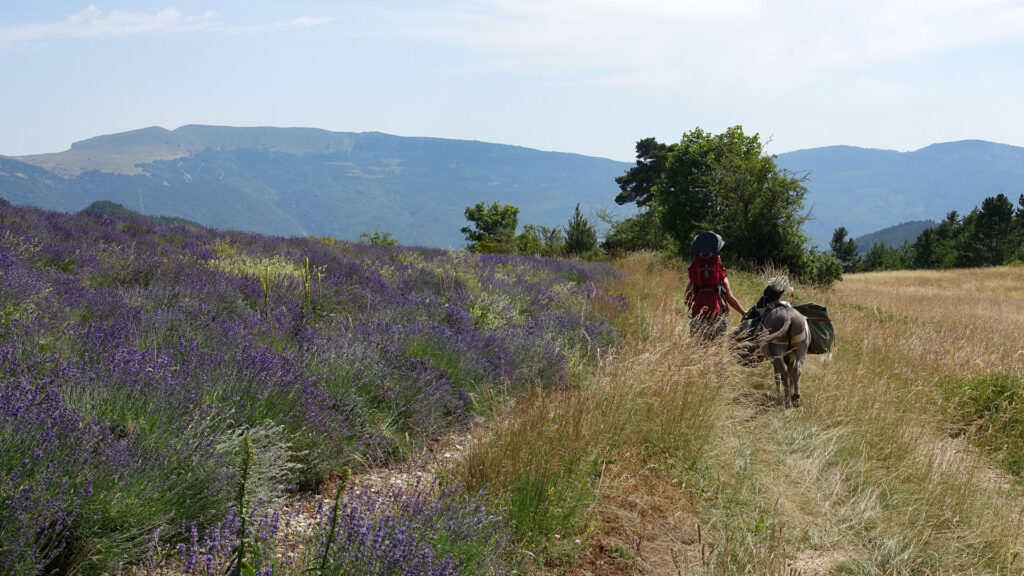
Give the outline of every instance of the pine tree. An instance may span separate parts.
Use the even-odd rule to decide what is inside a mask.
[[[830,245],[831,250],[836,259],[842,263],[844,271],[848,272],[856,268],[858,260],[858,252],[855,242],[852,238],[848,238],[848,232],[845,227],[838,227],[834,232]]]
[[[568,255],[585,256],[595,253],[597,248],[597,234],[593,225],[582,215],[579,204],[577,204],[574,214],[567,224],[566,231],[565,250]]]

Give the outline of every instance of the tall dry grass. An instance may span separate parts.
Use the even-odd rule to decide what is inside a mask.
[[[585,382],[564,391],[538,391],[519,402],[510,417],[495,421],[467,456],[462,478],[473,488],[485,486],[504,505],[519,528],[523,544],[544,561],[559,563],[580,553],[592,539],[602,537],[602,516],[619,514],[615,502],[624,499],[642,507],[644,485],[663,480],[667,471],[679,477],[698,465],[712,440],[721,408],[719,388],[735,377],[736,367],[723,347],[705,347],[689,337],[682,308],[679,272],[663,266],[655,255],[641,255],[620,263],[628,279],[613,289],[628,297],[632,310],[620,321],[627,335],[626,344],[612,356],[605,357]],[[619,553],[626,557],[634,554],[624,542]]]
[[[767,523],[786,528],[779,551],[787,557],[786,566],[807,573],[868,574],[950,574],[1021,573],[1021,485],[978,449],[970,436],[953,437],[947,398],[951,385],[993,372],[1022,374],[1024,269],[991,269],[978,271],[880,273],[849,276],[832,291],[797,287],[797,298],[827,304],[837,328],[837,343],[831,355],[810,358],[802,382],[804,408],[791,411],[773,410],[749,421],[742,418],[749,410],[737,405],[735,425],[723,429],[721,448],[710,460],[731,500],[705,501],[703,516],[722,525],[721,535],[747,536],[763,513]],[[737,553],[732,560],[736,567],[757,568],[751,554]]]
[[[637,255],[619,263],[627,277],[618,288],[632,303],[625,345],[574,389],[533,394],[481,436],[467,460],[462,477],[472,486],[484,486],[512,512],[525,545],[547,562],[545,573],[626,573],[639,570],[654,574],[1022,574],[1024,488],[978,440],[979,428],[965,430],[951,406],[957,389],[994,373],[1023,376],[1024,269],[935,272],[897,272],[849,276],[832,291],[797,286],[794,300],[827,304],[837,328],[837,342],[832,354],[809,357],[802,382],[803,408],[785,411],[777,404],[769,365],[742,368],[722,345],[706,346],[688,336],[681,296],[685,273],[650,255]],[[742,303],[755,302],[767,278],[733,272],[729,277]]]

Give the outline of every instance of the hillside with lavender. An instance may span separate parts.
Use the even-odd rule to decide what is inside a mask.
[[[619,273],[601,264],[349,243],[329,239],[273,237],[162,224],[136,217],[115,218],[86,212],[72,215],[24,207],[0,207],[0,574],[113,573],[125,565],[144,567],[170,566],[182,573],[209,573],[248,567],[262,574],[326,569],[335,573],[389,573],[383,565],[402,565],[418,574],[505,574],[517,563],[509,527],[479,495],[451,487],[348,496],[325,512],[306,546],[291,554],[258,554],[282,536],[290,517],[278,506],[290,494],[310,490],[351,470],[391,462],[440,435],[468,428],[473,420],[521,390],[563,387],[572,371],[617,344],[616,330],[594,308],[621,309],[623,302],[598,288]],[[253,551],[244,563],[237,552]]]

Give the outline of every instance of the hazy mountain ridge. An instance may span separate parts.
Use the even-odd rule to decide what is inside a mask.
[[[941,220],[950,209],[966,213],[980,204],[984,198],[1002,193],[1014,200],[1024,191],[1024,148],[977,140],[967,140],[933,145],[912,152],[906,152],[838,146],[796,151],[778,155],[779,166],[799,172],[809,172],[807,204],[812,216],[805,228],[813,243],[826,247],[835,228],[845,225],[852,237],[858,237],[911,220]]]
[[[11,158],[0,156],[0,195],[15,203],[74,212],[97,200],[109,200],[144,214],[181,217],[210,226],[282,235],[326,235],[355,240],[361,232],[388,231],[404,243],[456,248],[463,245],[464,208],[482,201],[498,201],[520,207],[520,222],[564,226],[578,201],[587,214],[600,207],[615,207],[613,200],[619,191],[614,180],[634,163],[483,142],[419,137],[400,137],[376,132],[358,133],[334,132],[314,128],[234,127],[188,125],[172,130],[154,127],[78,141],[65,152]],[[986,198],[1002,192],[1014,200],[1024,191],[1024,148],[975,140],[932,145],[912,152],[833,146],[779,154],[777,160],[781,167],[808,175],[806,205],[812,219],[804,227],[813,244],[827,248],[833,230],[843,225],[855,239],[908,221],[941,220],[950,209],[966,213]],[[632,212],[624,207],[617,210],[621,216]]]
[[[867,234],[858,237],[854,239],[859,254],[867,253],[875,244],[884,244],[889,248],[899,247],[906,243],[913,243],[924,230],[937,226],[939,222],[932,220],[906,222]]]
[[[185,126],[173,131],[151,128],[81,141],[65,153],[5,159],[10,166],[29,166],[25,161],[58,168],[66,177],[34,168],[30,182],[13,183],[12,177],[0,176],[0,194],[17,203],[68,211],[81,209],[94,200],[109,200],[141,213],[183,217],[210,226],[284,235],[326,235],[351,239],[373,230],[390,231],[403,243],[458,247],[465,243],[459,229],[465,225],[464,208],[481,201],[499,201],[521,207],[520,221],[552,226],[566,223],[578,201],[586,211],[612,206],[618,189],[614,181],[630,164],[605,159],[478,142],[429,138],[406,138],[377,133],[339,133],[307,128],[234,128],[207,126]],[[42,180],[57,182],[56,191],[46,191]]]

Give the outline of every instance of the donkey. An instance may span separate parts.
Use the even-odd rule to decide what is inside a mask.
[[[762,352],[772,359],[775,375],[776,391],[785,407],[800,406],[799,382],[803,364],[810,344],[811,334],[805,317],[785,301],[777,301],[768,306],[761,319],[760,327],[762,331],[757,338],[763,347]]]

